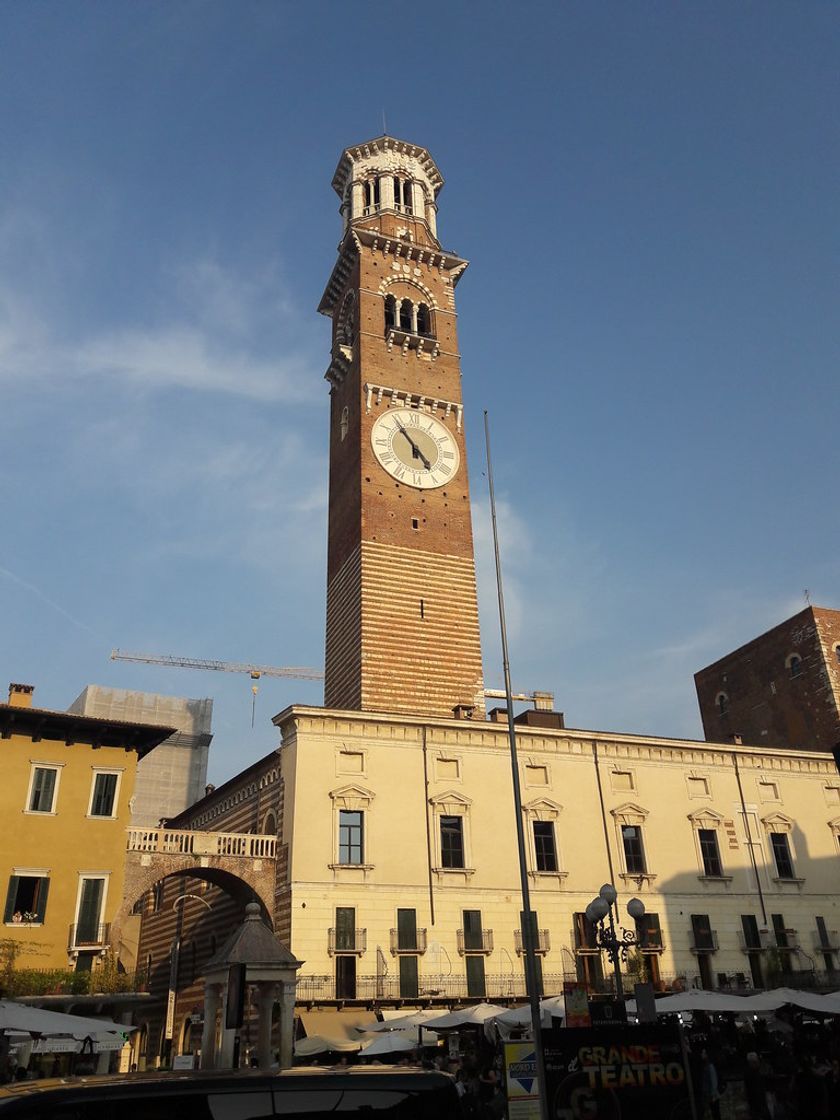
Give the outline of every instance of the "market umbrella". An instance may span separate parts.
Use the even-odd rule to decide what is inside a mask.
[[[481,1003],[470,1007],[459,1009],[449,1014],[429,1019],[422,1025],[436,1031],[441,1030],[454,1029],[465,1026],[483,1026],[487,1020],[491,1019],[504,1012],[505,1008],[500,1006],[486,1003]]]
[[[314,1036],[300,1039],[294,1043],[294,1055],[304,1057],[332,1051],[339,1052],[352,1052],[359,1051],[362,1046],[362,1041],[353,1041],[346,1039],[333,1039],[320,1036]]]
[[[404,1032],[397,1031],[383,1033],[362,1045],[361,1056],[366,1057],[372,1057],[401,1052],[408,1052],[418,1049],[419,1044],[416,1030],[412,1030]]]
[[[68,1036],[78,1039],[101,1035],[124,1035],[139,1028],[110,1021],[83,1017],[43,1009],[9,1001],[0,1001],[0,1031],[7,1033],[25,1033],[30,1035],[53,1036]]]
[[[440,1017],[440,1011],[436,1009],[417,1010],[410,1014],[403,1015],[364,1026],[364,1031],[369,1032],[398,1031],[413,1027],[421,1026],[425,1027],[430,1019]]]
[[[686,1011],[701,1011],[713,1014],[730,1013],[748,1013],[755,1009],[747,1005],[749,997],[723,992],[711,991],[699,989],[682,992],[657,998],[655,1002],[657,1015],[671,1014]]]
[[[531,1009],[529,1004],[519,1007],[506,1010],[495,1017],[496,1024],[512,1028],[527,1027],[531,1025]],[[540,1001],[541,1025],[547,1027],[551,1025],[551,1017],[565,1018],[565,1002],[562,996],[544,998]]]
[[[817,993],[786,988],[779,988],[744,997],[745,1010],[757,1012],[774,1010],[788,1004],[810,1011],[825,1014],[840,1014],[840,999],[830,996],[824,996]]]

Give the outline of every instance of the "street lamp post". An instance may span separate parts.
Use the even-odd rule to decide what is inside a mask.
[[[626,961],[629,950],[641,944],[641,939],[630,931],[615,925],[614,909],[617,917],[617,890],[613,884],[607,883],[602,886],[597,897],[590,902],[585,911],[586,916],[594,926],[596,946],[606,951],[612,961],[615,977],[616,996],[620,999],[625,998],[621,973],[621,961]],[[644,903],[638,898],[632,898],[627,905],[627,911],[634,922],[643,917],[645,913]]]

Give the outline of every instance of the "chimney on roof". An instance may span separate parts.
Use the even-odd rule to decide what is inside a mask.
[[[32,696],[34,692],[34,686],[26,684],[16,683],[9,683],[8,705],[24,708],[30,708],[32,705]]]

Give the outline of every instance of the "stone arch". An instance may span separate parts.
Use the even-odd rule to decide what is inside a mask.
[[[192,862],[173,867],[171,859],[164,857],[151,861],[149,865],[133,865],[127,860],[123,901],[111,924],[110,943],[115,953],[119,958],[125,921],[135,908],[136,902],[157,885],[168,879],[191,878],[208,882],[221,889],[244,907],[251,901],[259,905],[262,917],[272,929],[274,928],[272,899],[274,887],[274,859],[264,860],[259,874],[236,874],[226,867],[212,864],[203,865]]]
[[[392,286],[402,284],[408,287],[415,289],[422,294],[423,302],[427,303],[431,311],[435,312],[439,310],[439,306],[431,289],[417,278],[404,275],[394,275],[383,278],[378,287],[379,294],[385,297]]]

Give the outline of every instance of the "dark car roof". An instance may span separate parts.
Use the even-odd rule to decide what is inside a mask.
[[[415,1092],[444,1090],[453,1084],[452,1076],[443,1073],[403,1067],[363,1066],[338,1068],[306,1066],[279,1071],[233,1070],[158,1072],[73,1077],[17,1082],[0,1087],[0,1113],[8,1105],[49,1096],[51,1101],[71,1104],[101,1096],[112,1098],[153,1096],[176,1091],[188,1094],[209,1090],[219,1091],[247,1087],[253,1090],[272,1088],[278,1090],[304,1088],[309,1083],[325,1088],[342,1089],[357,1087],[363,1082],[374,1082],[379,1089],[408,1090]]]

